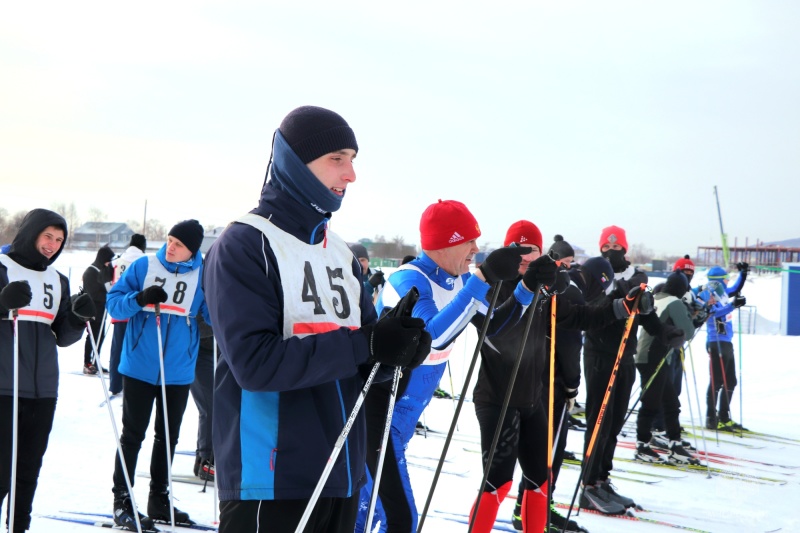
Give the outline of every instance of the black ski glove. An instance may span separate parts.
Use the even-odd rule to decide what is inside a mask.
[[[361,327],[368,338],[371,356],[370,364],[379,363],[396,367],[415,368],[423,362],[430,352],[432,339],[429,333],[424,329],[425,323],[422,319],[405,316],[394,317],[386,316],[374,325]]]
[[[736,267],[739,272],[748,272],[749,270],[749,264],[746,262],[740,262],[736,264]]]
[[[28,306],[32,299],[32,292],[30,286],[27,281],[12,281],[5,286],[0,293],[0,303],[6,310],[19,309]]]
[[[487,282],[491,284],[501,281],[513,280],[517,278],[519,274],[519,268],[521,261],[521,256],[531,252],[533,248],[527,247],[519,247],[514,246],[496,249],[489,254],[479,268]]]
[[[157,285],[153,285],[146,288],[136,296],[136,301],[142,308],[149,304],[163,303],[167,301],[168,297],[163,288]]]
[[[556,280],[554,285],[543,288],[543,292],[548,296],[559,294],[563,294],[569,286],[570,282],[570,277],[568,271],[562,268],[559,268],[556,274]]]
[[[661,336],[661,341],[667,346],[671,348],[677,349],[682,347],[685,341],[685,335],[682,329],[676,327],[668,324],[663,324]]]
[[[95,318],[97,311],[94,303],[88,293],[80,293],[71,297],[71,311],[80,322],[84,323]]]
[[[736,295],[733,300],[732,304],[734,308],[739,308],[745,305],[746,305],[746,298],[742,295]]]
[[[629,317],[634,311],[644,315],[652,313],[654,309],[654,299],[652,293],[646,290],[646,286],[640,285],[631,289],[628,293],[625,298],[620,298],[613,301],[614,313],[617,319],[623,319]],[[641,294],[637,309],[633,309],[634,303],[638,294]]]
[[[377,288],[385,283],[385,277],[383,271],[378,271],[368,279],[368,283],[374,288]]]
[[[557,281],[557,276],[558,266],[554,260],[548,255],[543,255],[530,263],[527,268],[523,276],[523,284],[531,291],[535,291],[538,285],[542,285],[542,287],[551,287],[555,285]]]

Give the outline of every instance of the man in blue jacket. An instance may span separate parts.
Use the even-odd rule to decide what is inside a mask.
[[[391,367],[415,367],[429,354],[431,341],[422,320],[409,317],[386,317],[379,322],[372,301],[361,280],[361,266],[342,238],[326,229],[332,212],[338,211],[348,187],[356,180],[353,164],[358,148],[354,133],[342,116],[321,107],[306,106],[290,111],[274,134],[273,155],[258,207],[226,228],[208,253],[204,282],[212,323],[222,353],[215,377],[213,437],[220,502],[220,533],[292,532],[296,529],[375,361]],[[365,482],[366,429],[362,413],[354,421],[304,531],[353,533],[360,489]]]
[[[718,429],[722,431],[742,430],[742,426],[732,420],[729,403],[738,382],[735,373],[735,358],[732,340],[733,336],[732,311],[746,304],[746,298],[740,294],[750,268],[747,263],[741,262],[736,265],[740,273],[734,284],[728,288],[729,276],[726,270],[720,266],[711,267],[708,272],[708,288],[712,290],[715,283],[723,284],[718,287],[722,295],[715,295],[713,290],[707,291],[714,299],[714,303],[710,307],[707,325],[707,351],[709,355],[710,379],[707,395],[707,410],[706,425],[708,429]],[[722,388],[726,389],[720,394]]]
[[[114,319],[128,319],[123,345],[119,371],[123,376],[123,427],[120,439],[129,478],[133,485],[139,451],[149,423],[154,401],[156,406],[155,436],[150,463],[151,484],[147,508],[149,517],[141,517],[143,529],[153,529],[153,520],[170,522],[171,517],[168,488],[167,453],[161,386],[165,385],[168,417],[169,449],[173,457],[191,385],[194,379],[199,343],[197,317],[200,313],[210,323],[201,285],[203,264],[199,249],[203,239],[203,228],[197,220],[187,220],[178,223],[169,231],[167,243],[154,255],[147,255],[135,260],[112,288],[107,297],[108,312]],[[136,518],[120,460],[117,455],[113,479],[114,509],[114,522],[125,529],[136,531]],[[175,508],[175,523],[189,523],[189,515]],[[158,345],[158,325],[160,321],[162,347]],[[161,375],[160,358],[163,351],[164,375]]]

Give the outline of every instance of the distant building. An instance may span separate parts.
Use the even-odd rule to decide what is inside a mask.
[[[80,249],[95,250],[106,244],[115,250],[124,250],[130,242],[131,236],[135,233],[126,223],[116,222],[87,222],[75,230],[72,231],[69,236],[69,245],[75,249]]]
[[[213,229],[204,233],[204,237],[200,249],[201,253],[204,255],[207,253],[211,246],[216,240],[225,228],[220,226]]]

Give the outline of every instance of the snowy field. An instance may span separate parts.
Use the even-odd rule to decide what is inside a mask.
[[[580,512],[577,521],[592,532],[660,532],[680,526],[691,531],[724,532],[800,531],[800,513],[791,502],[800,501],[800,421],[797,404],[800,369],[800,337],[778,336],[781,277],[770,275],[749,280],[744,291],[749,303],[758,307],[757,334],[733,338],[737,356],[742,355],[743,412],[737,389],[733,403],[734,418],[752,430],[782,437],[734,437],[706,432],[708,453],[720,454],[710,466],[725,470],[724,474],[677,470],[621,461],[614,464],[621,469],[613,480],[619,492],[635,499],[646,511],[637,512],[641,520],[612,518]],[[90,531],[90,526],[53,521],[42,516],[70,511],[111,513],[112,503],[111,489],[115,444],[99,378],[81,375],[83,342],[60,351],[61,383],[55,423],[39,481],[31,529],[33,533]],[[482,475],[477,440],[478,430],[472,404],[466,401],[432,503],[432,510],[466,514],[477,494]],[[409,447],[409,463],[419,510],[424,505],[444,439],[431,435],[413,437]],[[203,494],[199,485],[175,483],[176,504],[199,522],[210,524],[217,519],[213,486]],[[703,332],[691,343],[695,372],[688,371],[690,388],[684,386],[682,424],[690,427],[689,392],[696,424],[698,419],[694,385],[695,376],[701,399],[708,384],[708,362],[704,347],[705,337]],[[478,333],[471,328],[456,343],[451,361],[453,388],[460,392]],[[455,408],[452,400],[435,399],[426,410],[423,421],[429,427],[446,433]],[[83,270],[92,261],[94,253],[65,253],[55,266],[65,273],[71,272],[73,293],[77,290]],[[190,400],[177,450],[193,452],[196,444],[197,410]],[[578,468],[564,467],[555,494],[556,501],[569,503],[577,480]],[[424,530],[434,532],[463,532],[468,526],[435,513],[427,517]],[[172,473],[190,476],[194,456],[177,454]],[[511,498],[501,506],[497,526],[500,531],[508,527],[514,503]],[[141,510],[146,507],[148,479],[136,478],[135,494]],[[137,470],[147,472],[153,431],[143,445]],[[581,451],[583,432],[570,431],[567,450]],[[619,445],[616,455],[623,460],[633,457],[633,450]],[[121,401],[113,400],[112,409],[120,425]],[[109,343],[103,346],[101,357],[107,367]],[[450,389],[449,376],[446,372],[441,388]],[[622,442],[633,442],[632,432]],[[644,521],[660,521],[674,526]]]

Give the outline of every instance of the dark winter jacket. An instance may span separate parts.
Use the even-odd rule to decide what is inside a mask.
[[[204,282],[213,328],[222,354],[217,368],[214,401],[214,445],[220,500],[309,499],[365,382],[359,371],[370,355],[367,335],[362,330],[343,327],[318,334],[284,336],[285,309],[315,303],[308,284],[304,294],[283,294],[282,274],[296,279],[298,272],[284,273],[269,240],[262,231],[248,224],[236,222],[227,227],[208,252]],[[267,220],[291,242],[291,252],[300,254],[311,245],[317,254],[343,243],[340,238],[326,230],[328,219],[269,183],[264,187],[258,207],[251,212]],[[370,297],[361,282],[361,265],[353,256],[350,271],[330,270],[324,279],[312,273],[321,266],[306,264],[306,280],[341,289],[341,296],[321,303],[320,310],[334,321],[344,316],[343,303],[347,304],[348,313],[359,312],[361,325],[374,323],[378,318]],[[320,496],[324,497],[350,497],[365,484],[365,456],[366,428],[363,415],[358,415]],[[361,294],[350,294],[344,285],[351,286]]]
[[[543,377],[549,357],[551,299],[545,298],[539,302],[536,309],[529,307],[520,320],[511,327],[500,330],[497,334],[487,337],[481,349],[482,359],[477,383],[473,395],[473,401],[502,405],[514,366],[523,340],[529,314],[535,311],[520,363],[509,405],[516,408],[529,408],[539,405],[543,387]],[[610,301],[597,308],[573,305],[559,299],[556,308],[557,326],[571,330],[580,330],[600,327],[616,320]],[[505,301],[515,290],[518,280],[511,282],[502,282],[498,301]]]
[[[50,260],[38,252],[35,245],[39,234],[48,226],[57,226],[64,230],[65,243],[67,236],[67,224],[63,217],[49,210],[35,208],[25,217],[7,255],[2,260],[12,260],[33,274],[50,271],[59,284],[60,298],[45,305],[55,316],[51,324],[24,319],[23,308],[18,319],[19,353],[19,395],[24,398],[57,398],[59,375],[57,347],[66,347],[78,341],[83,335],[85,325],[72,314],[70,308],[70,288],[68,278],[55,271],[51,265],[60,256],[60,249]],[[8,319],[8,310],[0,308],[0,395],[13,396],[13,322]],[[0,262],[0,291],[9,283],[8,268]],[[53,294],[53,288],[44,287],[44,295]]]
[[[695,328],[688,308],[683,300],[665,292],[661,292],[655,296],[656,314],[662,323],[675,326],[684,332],[686,341],[690,341],[694,334]],[[641,333],[638,344],[638,350],[635,357],[636,364],[645,364],[659,361],[668,355],[670,349],[663,340],[650,334],[646,330]]]
[[[105,308],[108,286],[113,278],[113,267],[109,264],[114,255],[113,250],[107,246],[103,246],[98,251],[94,262],[84,271],[82,279],[83,283],[83,290],[90,295],[95,304],[97,310],[101,317]]]

